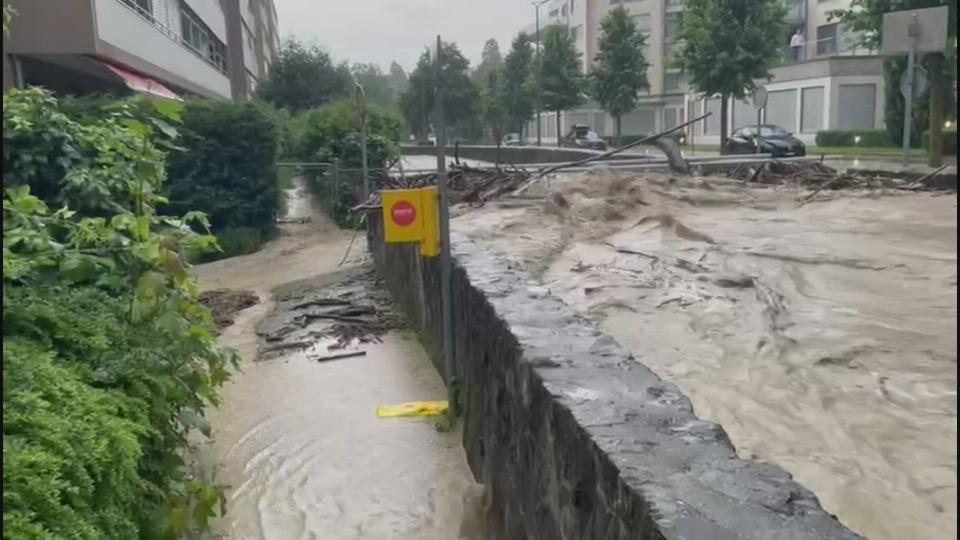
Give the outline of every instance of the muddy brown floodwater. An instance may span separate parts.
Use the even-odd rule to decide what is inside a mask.
[[[403,332],[388,333],[380,344],[363,344],[366,356],[321,363],[310,361],[301,350],[259,362],[256,324],[276,307],[272,292],[284,284],[334,273],[350,242],[352,233],[341,231],[314,209],[301,181],[289,192],[288,223],[281,226],[281,236],[256,253],[196,267],[201,288],[253,291],[261,301],[239,313],[221,335],[222,343],[240,350],[243,368],[224,389],[222,406],[207,412],[214,430],[214,440],[200,445],[200,463],[214,470],[218,482],[228,485],[228,516],[215,524],[215,537],[241,539],[455,539],[471,508],[469,495],[475,488],[457,433],[438,433],[431,420],[377,420],[375,412],[377,405],[445,398],[445,387],[414,336]],[[361,233],[344,268],[357,268],[366,250]]]
[[[592,319],[655,372],[685,389],[700,416],[723,424],[742,457],[776,463],[817,494],[825,508],[852,529],[873,540],[954,539],[957,533],[957,194],[836,192],[802,204],[799,192],[785,188],[750,188],[722,179],[677,180],[664,175],[626,176],[599,174],[559,176],[545,192],[548,201],[504,200],[461,213],[452,227],[520,262],[566,303]]]

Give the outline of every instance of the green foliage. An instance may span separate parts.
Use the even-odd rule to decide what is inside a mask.
[[[328,214],[342,226],[353,223],[349,209],[358,203],[362,193],[362,159],[359,112],[354,101],[342,100],[307,112],[298,119],[297,156],[304,162],[338,163],[338,173],[327,170],[309,169],[308,174],[318,195],[325,204]],[[403,127],[403,119],[392,110],[370,104],[366,108],[367,128],[367,164],[372,176],[399,155],[399,142]]]
[[[345,63],[335,64],[329,54],[316,45],[309,46],[291,38],[282,43],[275,62],[271,67],[269,74],[257,89],[258,96],[274,106],[293,112],[301,112],[350,95],[353,89],[353,83],[349,67]]]
[[[545,110],[558,112],[576,107],[583,102],[583,93],[585,89],[585,80],[581,72],[580,59],[574,43],[568,32],[564,27],[557,25],[549,26],[544,32],[543,37],[542,59],[540,65],[540,72],[542,96],[542,104]]]
[[[390,66],[388,78],[393,95],[396,101],[407,90],[408,84],[408,80],[407,75],[402,67],[397,62],[393,61]]]
[[[259,250],[265,239],[263,234],[259,229],[248,227],[229,227],[216,234],[217,241],[221,249],[221,251],[202,258],[204,262],[253,253]]]
[[[183,149],[171,154],[169,161],[169,180],[166,193],[170,201],[168,212],[179,214],[194,210],[203,212],[209,216],[213,230],[218,232],[231,227],[255,228],[266,234],[273,230],[279,211],[276,162],[280,140],[276,122],[263,107],[253,103],[198,100],[187,103],[183,111],[182,137],[178,143]]]
[[[442,43],[440,83],[443,88],[443,101],[446,121],[449,134],[456,134],[475,122],[480,111],[480,98],[478,89],[469,76],[469,63],[454,43]],[[407,91],[400,97],[401,108],[409,126],[425,140],[432,122],[435,103],[434,87],[436,82],[433,65],[426,51],[421,56],[415,69],[410,75]]]
[[[890,138],[886,130],[882,129],[872,129],[870,130],[822,130],[817,132],[815,142],[817,146],[838,147],[858,146],[863,147],[889,147],[896,146]],[[855,139],[859,136],[859,142]]]
[[[949,155],[956,156],[958,149],[957,130],[953,129],[954,130],[943,130],[943,155]],[[923,149],[929,149],[929,133],[925,132],[923,135]]]
[[[358,63],[353,65],[351,70],[354,78],[363,88],[367,104],[375,104],[387,107],[393,107],[396,103],[397,97],[393,90],[389,76],[383,73],[379,66],[373,63],[364,64]]]
[[[849,8],[831,11],[829,17],[837,20],[850,31],[855,44],[877,51],[882,43],[882,24],[883,16],[886,12],[935,7],[946,4],[948,8],[948,34],[953,39],[948,39],[947,66],[949,79],[956,80],[957,0],[855,0],[851,0]],[[885,124],[892,140],[902,142],[905,108],[905,101],[899,90],[901,77],[906,70],[906,55],[884,57],[885,93]],[[929,129],[931,92],[927,92],[913,104],[913,119],[911,137],[911,146],[920,146],[922,133]],[[942,84],[944,111],[947,117],[956,117],[957,105],[949,84]],[[935,62],[932,54],[922,55],[920,60],[927,68],[931,82],[939,78],[933,71],[943,65],[943,61]]]
[[[508,99],[506,93],[505,69],[502,65],[490,69],[486,75],[487,79],[484,84],[482,96],[483,119],[485,124],[490,130],[495,140],[499,142],[503,136],[510,120],[506,106]]]
[[[639,91],[649,88],[646,72],[648,66],[643,51],[647,37],[622,5],[608,12],[601,22],[601,32],[595,66],[591,74],[592,89],[594,97],[604,110],[616,118],[616,133],[618,140],[621,135],[620,117],[636,108]]]
[[[730,97],[742,99],[755,88],[758,80],[772,78],[769,70],[779,62],[784,29],[785,6],[781,0],[686,0],[680,21],[679,34],[682,45],[677,58],[677,66],[685,71],[692,89],[710,96],[721,95],[721,148],[725,148],[728,131],[727,104]]]
[[[523,125],[533,117],[535,97],[534,86],[530,76],[533,71],[533,56],[529,38],[526,34],[520,33],[514,39],[505,60],[503,79],[504,89],[503,93],[504,107],[509,118],[510,128],[520,131]]]
[[[218,391],[237,355],[217,346],[209,313],[196,299],[197,289],[187,271],[186,255],[215,249],[214,237],[195,233],[192,227],[207,229],[205,216],[191,211],[181,219],[157,216],[165,153],[157,146],[176,138],[176,103],[137,101],[108,105],[96,121],[67,115],[46,91],[34,89],[4,95],[4,139],[17,149],[4,155],[3,248],[4,429],[4,538],[171,538],[204,528],[223,496],[220,488],[191,479],[180,455],[192,429],[209,432],[202,410],[218,401]],[[45,201],[30,192],[35,187],[60,209],[51,213]],[[65,177],[58,182],[54,172],[62,170]]]

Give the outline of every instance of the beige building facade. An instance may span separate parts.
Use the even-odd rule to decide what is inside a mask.
[[[777,124],[811,142],[819,129],[867,129],[883,127],[883,76],[880,58],[869,51],[856,49],[848,32],[828,15],[830,11],[849,7],[851,0],[787,0],[786,30],[781,42],[781,64],[772,70],[773,78],[764,82],[771,96],[762,121]],[[624,135],[638,135],[666,130],[705,111],[713,111],[711,118],[688,131],[697,143],[713,144],[719,141],[719,99],[695,94],[686,84],[684,74],[673,66],[673,58],[679,46],[677,34],[683,11],[682,0],[553,0],[541,8],[541,28],[553,23],[565,26],[576,44],[585,74],[589,72],[597,52],[601,20],[611,8],[624,6],[647,36],[646,56],[650,89],[641,94],[637,109],[621,118]],[[614,135],[614,121],[594,103],[588,102],[579,109],[562,113],[561,130],[565,133],[574,124],[589,124],[602,136]],[[731,129],[757,121],[756,109],[746,102],[734,102],[729,109]],[[555,113],[541,113],[541,131],[546,145],[556,140]],[[803,44],[799,49],[790,47],[791,37],[799,28]],[[532,121],[526,130],[529,138],[536,134],[536,122]],[[529,24],[523,31],[533,34],[535,28]]]
[[[277,53],[277,14],[271,0],[10,0],[17,12],[3,47],[3,88],[32,85],[43,86],[61,94],[121,93],[132,90],[170,97],[197,95],[211,98],[242,99],[248,97],[265,75]]]

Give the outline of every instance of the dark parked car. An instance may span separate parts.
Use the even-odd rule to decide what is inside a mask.
[[[606,150],[607,146],[604,140],[598,135],[587,125],[574,125],[569,133],[561,139],[561,146],[591,149],[596,150]]]
[[[804,143],[782,128],[774,125],[761,125],[759,141],[760,147],[760,153],[770,154],[776,157],[803,156],[807,153]],[[758,126],[746,126],[736,130],[727,141],[727,154],[750,154],[757,153],[756,149],[757,139],[756,134]]]

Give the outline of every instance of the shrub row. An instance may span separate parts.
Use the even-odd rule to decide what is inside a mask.
[[[945,130],[943,133],[943,154],[945,155],[956,156],[958,147],[957,134],[957,130]],[[929,151],[929,132],[925,132],[923,135],[923,148]]]
[[[206,251],[216,244],[212,236],[193,232],[208,229],[203,215],[191,211],[181,218],[157,215],[164,184],[165,157],[176,142],[179,105],[169,102],[137,101],[96,106],[91,114],[67,111],[45,91],[33,89],[4,94],[3,123],[4,194],[3,207],[3,538],[78,538],[85,539],[176,538],[205,528],[210,517],[223,511],[222,489],[204,481],[185,465],[182,455],[192,429],[210,433],[202,411],[214,402],[237,355],[217,346],[209,312],[197,301],[196,288],[187,271],[186,255]]]
[[[815,142],[817,146],[835,147],[849,147],[853,146],[870,147],[893,147],[897,145],[890,138],[886,129],[871,129],[869,130],[824,130],[818,131],[815,138]]]

